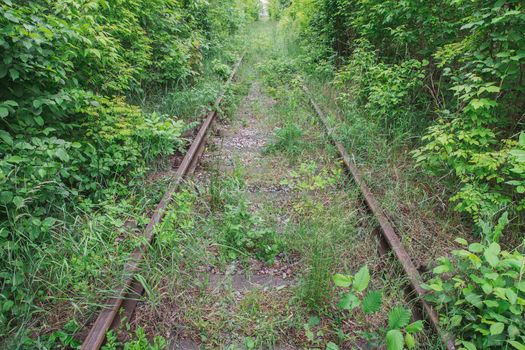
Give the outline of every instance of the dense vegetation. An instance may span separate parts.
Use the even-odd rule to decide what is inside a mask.
[[[389,214],[389,196],[402,203],[406,193],[389,187],[410,187],[417,200],[403,208],[417,216],[450,215],[455,226],[452,235],[426,241],[408,229],[412,222],[390,215],[410,253],[443,239],[444,256],[438,260],[424,285],[446,331],[450,331],[460,349],[525,349],[525,262],[523,234],[525,219],[525,80],[525,5],[519,0],[466,1],[462,0],[269,0],[269,12],[283,30],[277,36],[273,22],[256,25],[246,42],[248,68],[238,94],[227,94],[226,102],[248,92],[251,113],[272,114],[273,140],[265,144],[262,154],[274,160],[270,174],[243,174],[237,163],[232,176],[220,171],[211,175],[206,190],[187,187],[175,196],[141,270],[135,277],[145,288],[146,309],[178,303],[204,344],[221,344],[224,331],[246,336],[246,348],[274,346],[278,334],[297,333],[291,337],[308,347],[338,349],[359,338],[371,345],[393,349],[440,346],[423,321],[411,322],[410,302],[402,301],[404,279],[394,270],[378,273],[385,259],[374,260],[375,243],[367,217],[358,219],[359,195],[341,184],[342,172],[334,162],[331,145],[314,120],[300,85],[309,83],[327,109],[339,138],[376,179],[363,177],[381,190],[384,209]],[[213,101],[237,57],[239,34],[246,23],[258,19],[260,8],[258,0],[1,0],[0,9],[0,348],[78,348],[80,335],[102,299],[111,296],[131,251],[143,243],[139,233],[170,178],[160,174],[187,145],[183,134],[194,125],[202,110]],[[249,293],[241,301],[227,293],[225,301],[195,299],[192,277],[206,269],[225,270],[256,261],[267,266],[290,263],[299,265],[298,283],[292,294],[284,287],[268,293]],[[168,346],[164,336],[173,331],[171,312],[160,315],[169,331],[152,338],[152,331],[126,325],[130,341],[121,344],[121,334],[108,333],[106,349],[160,349]],[[291,196],[287,207],[280,208],[271,200],[257,213],[246,193],[265,175]],[[414,172],[405,179],[384,173],[378,162]],[[423,267],[442,251],[434,251],[411,257]],[[435,198],[446,197],[454,209],[437,212]],[[424,230],[434,224],[444,231],[452,226],[421,217]],[[260,82],[273,101],[266,101],[257,89]],[[284,213],[288,224],[272,219]],[[207,319],[219,307],[218,318]]]
[[[282,27],[296,33],[300,41],[308,48],[301,61],[313,75],[324,77],[337,89],[337,105],[350,113],[345,116],[359,114],[361,119],[351,119],[375,125],[376,129],[359,126],[360,130],[373,130],[384,137],[393,149],[412,149],[413,161],[447,188],[450,201],[481,240],[465,249],[454,251],[453,258],[443,258],[434,271],[436,275],[427,286],[431,299],[440,310],[445,328],[452,330],[457,337],[459,346],[466,349],[507,348],[524,349],[523,317],[525,313],[523,279],[525,261],[522,241],[525,182],[524,84],[525,62],[525,7],[521,0],[468,1],[324,0],[272,0],[269,14],[280,21]],[[502,251],[498,243],[503,238],[508,251]],[[458,238],[458,243],[467,245],[465,240]],[[375,161],[370,156],[365,162]]]
[[[458,185],[452,199],[456,204],[456,209],[471,216],[479,227],[492,226],[502,217],[511,217],[517,226],[522,222],[517,217],[523,206],[525,136],[520,137],[523,126],[525,40],[522,34],[525,29],[525,9],[521,1],[439,1],[430,3],[419,1],[376,1],[328,0],[317,2],[307,0],[289,1],[276,0],[272,2],[271,13],[288,25],[297,27],[303,37],[311,43],[312,54],[310,58],[318,63],[334,63],[339,68],[337,80],[346,92],[341,97],[347,103],[355,103],[365,108],[372,119],[381,120],[390,133],[418,132],[427,127],[423,140],[414,154],[420,164],[436,174],[451,176]]]
[[[97,229],[118,226],[114,217],[101,215],[87,227],[78,225],[83,215],[97,212],[102,207],[117,203],[119,198],[132,197],[136,187],[159,157],[172,154],[184,145],[181,135],[185,127],[184,117],[148,111],[141,107],[149,96],[181,93],[198,82],[207,64],[245,22],[258,18],[258,2],[248,0],[204,1],[154,0],[30,0],[16,1],[4,0],[0,5],[0,217],[0,337],[6,337],[23,322],[28,322],[34,313],[43,310],[44,296],[65,297],[57,291],[78,290],[79,284],[89,276],[95,279],[105,263],[98,262],[95,252],[76,254],[64,244],[98,238],[111,247],[111,236],[104,236]],[[228,66],[234,58],[231,54],[225,62],[215,58],[213,70],[220,79],[228,75]],[[130,202],[107,209],[120,213],[119,223]]]

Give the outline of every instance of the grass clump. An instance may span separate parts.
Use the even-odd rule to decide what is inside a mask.
[[[220,214],[217,220],[217,224],[219,228],[220,241],[223,249],[224,257],[228,260],[234,260],[240,258],[245,258],[251,256],[266,262],[271,263],[274,259],[281,249],[281,242],[274,228],[265,227],[263,219],[250,211],[250,204],[245,195],[244,189],[245,185],[240,171],[236,170],[233,175],[220,178],[214,178],[210,188],[211,203],[216,208],[220,208]]]
[[[270,154],[280,152],[286,153],[292,157],[295,157],[302,153],[306,146],[306,145],[302,139],[303,135],[303,131],[297,124],[293,123],[288,123],[281,128],[280,128],[275,132],[274,141],[270,143],[266,146],[265,151]]]

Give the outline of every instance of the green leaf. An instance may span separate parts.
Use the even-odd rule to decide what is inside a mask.
[[[339,287],[348,287],[352,284],[352,280],[353,280],[352,276],[340,274],[336,274],[333,276],[333,280],[336,286]]]
[[[388,350],[403,350],[404,342],[404,340],[403,335],[400,330],[396,329],[391,329],[393,330],[388,331],[386,335],[387,349]]]
[[[354,277],[353,288],[356,292],[361,292],[367,288],[370,280],[370,276],[367,264],[360,269]]]
[[[382,294],[378,291],[372,291],[365,296],[362,302],[362,306],[364,314],[370,314],[376,312],[381,308],[382,300]]]
[[[515,341],[509,341],[508,343],[514,347],[516,349],[521,350],[525,350],[525,344]]]
[[[20,22],[19,18],[14,15],[12,11],[8,11],[4,13],[4,17],[10,21],[14,23],[18,23]]]
[[[514,156],[518,162],[525,162],[525,151],[521,150],[512,150],[508,153]]]
[[[36,125],[43,126],[44,124],[44,119],[40,116],[38,116],[34,118],[34,121],[38,124]]]
[[[484,89],[488,92],[494,93],[498,93],[500,92],[500,88],[498,86],[492,85],[490,86],[488,86]]]
[[[450,267],[447,265],[439,265],[433,269],[433,273],[436,274],[440,274],[445,273],[450,271]]]
[[[461,344],[468,350],[477,350],[476,346],[472,343],[467,341],[461,341]]]
[[[0,106],[0,118],[4,118],[8,116],[9,115],[9,111],[8,108],[4,107],[5,106]]]
[[[508,300],[511,304],[516,304],[517,300],[517,295],[514,291],[510,289],[506,289],[505,292],[505,294]]]
[[[314,315],[313,315],[309,317],[308,324],[310,327],[314,327],[320,324],[320,318],[318,316]]]
[[[478,308],[481,308],[483,305],[481,296],[474,293],[471,293],[467,295],[466,294],[465,299],[466,301]]]
[[[459,237],[454,240],[454,241],[459,244],[465,246],[469,245],[468,244],[468,243],[465,239],[461,238],[459,238]]]
[[[13,140],[10,134],[7,132],[3,130],[0,130],[0,139],[5,143],[11,146],[13,145]]]
[[[423,322],[422,320],[418,320],[408,325],[405,330],[409,333],[415,333],[419,332],[423,330]]]
[[[516,288],[521,291],[525,293],[525,280],[524,280],[517,283],[516,284]]]
[[[45,169],[43,168],[39,168],[37,172],[40,177],[43,178],[45,177],[47,173]]]
[[[56,148],[55,154],[58,158],[64,162],[68,162],[70,158],[66,151],[62,148],[58,148],[57,150]]]
[[[404,327],[409,323],[411,316],[411,311],[406,309],[403,307],[395,307],[395,308],[391,310],[388,314],[388,328],[391,329],[400,329]]]
[[[474,99],[470,101],[470,106],[475,110],[482,108],[492,107],[496,105],[497,103],[494,101],[483,98],[481,99]]]
[[[9,73],[11,78],[13,79],[11,80],[17,80],[19,77],[19,72],[15,69],[9,69]]]
[[[493,324],[490,326],[490,334],[493,335],[498,335],[502,333],[503,331],[505,326],[504,325],[502,322],[498,322]]]
[[[499,260],[498,255],[499,254],[501,250],[499,244],[495,243],[491,243],[484,253],[484,256],[488,263],[493,267],[494,267],[498,264]]]
[[[455,315],[450,318],[450,325],[453,327],[458,327],[460,325],[463,318],[461,315]]]
[[[328,344],[327,342],[326,350],[339,350],[339,348],[335,343],[331,342],[329,342]]]
[[[14,306],[14,302],[11,300],[6,300],[3,304],[2,308],[3,312],[7,312],[8,311]]]
[[[17,164],[22,162],[26,159],[19,156],[14,155],[14,156],[9,157],[6,162],[13,163]]]
[[[523,147],[525,147],[525,134],[523,131],[521,134],[520,132],[519,141],[519,145]]]
[[[41,107],[43,103],[43,101],[39,99],[34,99],[32,105],[33,103],[33,107],[37,109]]]
[[[247,348],[248,349],[254,349],[256,345],[256,344],[253,338],[249,337],[246,337],[245,340],[245,345]]]
[[[338,307],[345,310],[352,310],[359,306],[360,302],[356,295],[351,292],[347,292],[349,293],[344,294],[338,304]]]
[[[499,305],[500,304],[496,301],[492,300],[483,300],[483,302],[487,307],[492,308],[497,308]]]
[[[13,107],[18,107],[19,105],[16,101],[10,100],[6,100],[2,103],[5,105]]]
[[[469,250],[470,251],[474,253],[479,253],[483,252],[484,248],[484,246],[482,244],[478,243],[472,243],[474,244],[470,244],[468,248]]]
[[[18,209],[22,208],[24,205],[24,200],[23,198],[19,196],[15,196],[13,199],[13,203],[16,207]]]
[[[508,326],[508,333],[511,339],[515,338],[516,337],[520,334],[520,330],[516,326],[511,324],[511,325]]]
[[[1,192],[0,193],[0,203],[5,205],[6,204],[10,204],[13,199],[13,193],[9,191],[3,191]]]
[[[405,333],[405,343],[408,349],[414,349],[416,345],[416,343],[414,338],[411,334],[407,333],[406,335]]]

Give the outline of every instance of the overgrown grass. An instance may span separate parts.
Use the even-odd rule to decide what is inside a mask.
[[[248,111],[270,134],[258,165],[271,167],[262,171],[246,169],[236,160],[226,168],[221,157],[211,158],[196,184],[189,183],[176,198],[157,234],[157,240],[151,248],[141,273],[146,287],[145,302],[139,309],[132,328],[143,327],[147,334],[176,334],[182,339],[190,339],[212,349],[241,346],[248,348],[271,348],[288,343],[300,348],[324,348],[331,342],[343,348],[362,346],[363,341],[380,346],[384,343],[388,312],[397,306],[410,307],[416,302],[404,296],[405,278],[391,256],[379,256],[374,220],[367,214],[357,189],[345,176],[335,150],[309,106],[299,85],[306,73],[299,66],[298,50],[273,23],[258,23],[251,32],[245,66],[241,70],[238,83],[228,96],[228,120],[234,127],[246,127],[248,122],[235,119],[239,99],[248,93],[251,84],[262,84],[264,93],[274,99],[269,105],[262,96],[250,102]],[[350,112],[347,120],[339,124],[339,137],[360,152],[356,155],[361,162],[370,157],[373,161],[367,164],[367,174],[387,169],[389,154],[404,149],[382,139],[381,127],[368,123],[354,125],[358,117]],[[342,292],[334,287],[332,278],[335,273],[355,274],[362,265],[368,265],[371,272],[370,288],[383,294],[381,310],[372,316],[357,311],[349,313],[336,307]],[[293,287],[254,289],[239,293],[238,279],[249,279],[253,272],[249,266],[257,260],[272,269],[273,258],[280,251],[277,262],[291,267]],[[407,187],[389,186],[394,183],[386,180],[389,173],[382,174],[371,181],[375,190],[387,188],[388,196],[402,195],[408,188],[413,196],[417,191]],[[333,108],[329,96],[332,90],[310,84],[326,109]],[[426,332],[417,337],[421,348],[436,348],[436,340]],[[285,194],[249,193],[248,188],[264,187],[285,189]],[[219,146],[211,144],[208,152],[221,152]],[[342,111],[336,107],[332,120]]]
[[[357,108],[349,109],[351,105],[345,105],[345,109],[335,103],[338,92],[330,83],[331,75],[322,70],[310,69],[297,54],[297,49],[292,45],[290,50],[280,48],[278,44],[265,63],[260,64],[259,69],[268,91],[277,101],[273,108],[273,122],[282,128],[276,134],[275,142],[268,147],[275,154],[280,154],[299,164],[299,168],[285,183],[294,185],[299,195],[293,205],[295,222],[300,222],[300,228],[294,228],[294,224],[285,236],[287,248],[303,257],[304,270],[296,291],[297,302],[305,307],[306,314],[313,312],[321,316],[321,324],[312,328],[323,333],[324,343],[330,339],[341,344],[357,344],[364,337],[380,344],[385,340],[377,335],[383,334],[387,311],[397,305],[412,305],[414,301],[403,301],[405,278],[398,269],[386,269],[382,258],[378,256],[374,220],[367,215],[363,205],[359,202],[357,189],[351,185],[343,192],[336,187],[335,193],[322,186],[330,182],[328,174],[321,175],[322,181],[317,181],[301,168],[301,159],[315,159],[319,168],[336,161],[336,153],[309,106],[308,101],[299,87],[304,77],[310,74],[315,74],[306,80],[316,98],[328,112],[339,137],[354,154],[370,183],[387,209],[396,208],[391,213],[399,214],[400,206],[399,196],[410,199],[410,204],[423,193],[428,197],[419,187],[413,187],[420,172],[412,172],[407,175],[397,173],[397,167],[407,168],[407,162],[406,151],[406,128],[402,125],[392,125],[390,130],[384,130],[382,123],[376,123]],[[361,264],[368,264],[374,267],[372,285],[383,293],[383,313],[374,319],[353,313],[349,321],[343,320],[334,303],[337,299],[331,278],[336,271],[357,271]],[[420,243],[421,236],[447,245],[449,235],[436,237],[411,226],[415,219],[426,212],[425,218],[434,220],[433,229],[448,221],[446,210],[441,217],[429,216],[434,212],[437,202],[435,197],[424,202],[422,207],[403,212],[394,218],[401,226],[412,253]],[[419,336],[420,348],[434,348],[436,340],[427,332]],[[428,262],[434,257],[425,250],[414,256]],[[298,133],[288,132],[291,124],[303,131],[301,137],[297,137]],[[302,143],[300,157],[289,149],[298,149],[298,143]],[[311,345],[322,344],[317,334],[311,341]],[[286,42],[286,34],[280,32],[282,42]],[[393,169],[395,177],[390,178]],[[411,221],[403,222],[409,216]]]
[[[167,187],[174,159],[161,157],[148,163],[148,169],[143,169],[145,176],[135,177],[132,173],[126,181],[127,185],[106,179],[114,185],[99,191],[102,201],[94,201],[80,196],[62,208],[58,208],[62,215],[54,215],[57,219],[53,226],[51,241],[47,244],[31,246],[30,265],[34,267],[18,284],[18,288],[27,291],[26,304],[37,303],[29,312],[24,312],[15,320],[2,320],[0,330],[3,346],[7,348],[21,348],[73,346],[79,342],[75,337],[93,314],[99,310],[100,303],[113,295],[123,282],[123,268],[131,252],[143,243],[141,233],[151,214]],[[230,72],[231,63],[238,58],[239,38],[233,38],[222,53],[216,53],[204,60],[204,74],[191,85],[182,86],[172,91],[150,91],[142,96],[129,96],[131,100],[145,110],[184,119],[189,127],[216,98]],[[223,106],[226,115],[232,113],[243,87],[235,86],[227,90]],[[171,235],[161,235],[156,242],[157,247],[173,246],[177,238]],[[158,286],[154,283],[147,288],[148,294],[153,298]],[[142,280],[148,280],[148,275],[142,274]],[[165,225],[169,225],[171,219],[167,218]],[[179,198],[180,203],[188,200]],[[164,252],[161,259],[167,259]]]
[[[54,233],[52,247],[33,248],[32,263],[37,267],[43,264],[49,268],[39,269],[25,281],[27,290],[33,290],[35,300],[39,300],[37,309],[15,324],[5,323],[2,332],[14,332],[12,327],[16,326],[14,335],[4,343],[5,348],[18,347],[28,348],[44,346],[52,348],[73,340],[72,336],[78,331],[92,312],[98,309],[100,302],[112,295],[122,277],[122,270],[132,250],[143,242],[138,237],[148,219],[148,214],[160,199],[167,182],[164,180],[131,190],[123,197],[111,198],[97,205],[86,203],[77,207],[73,214],[65,215],[66,219]]]

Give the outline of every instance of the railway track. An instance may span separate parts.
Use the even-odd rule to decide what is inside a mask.
[[[174,195],[178,190],[184,178],[193,173],[204,151],[208,133],[216,119],[220,105],[223,101],[226,89],[233,81],[243,60],[243,54],[234,67],[230,76],[225,85],[226,87],[217,98],[212,109],[208,113],[192,143],[176,172],[173,180],[155,209],[151,218],[142,235],[146,242],[132,253],[129,261],[124,268],[125,283],[116,291],[115,296],[107,300],[90,330],[81,347],[82,350],[99,350],[105,342],[107,332],[118,327],[123,319],[129,320],[132,316],[143,290],[142,284],[134,278],[140,267],[141,262],[148,247],[152,242],[154,238],[155,227],[161,222],[168,206],[171,202]]]
[[[148,224],[142,234],[146,243],[133,252],[129,261],[124,268],[125,283],[116,291],[115,296],[105,302],[82,345],[81,350],[99,350],[105,342],[107,332],[118,327],[123,320],[128,320],[132,317],[137,304],[143,292],[143,285],[133,277],[139,270],[141,261],[148,247],[154,239],[154,229],[162,220],[167,208],[182,182],[185,178],[193,173],[204,151],[208,134],[216,118],[220,105],[224,99],[225,89],[214,102],[214,108],[207,113],[206,117],[176,172],[172,182],[157,206]],[[415,294],[424,314],[434,330],[440,337],[447,350],[455,350],[453,339],[440,328],[438,315],[435,311],[423,298],[425,292],[421,287],[422,278],[400,240],[395,230],[368,186],[364,181],[359,170],[342,144],[336,140],[334,131],[330,127],[324,113],[312,97],[308,89],[303,84],[303,89],[307,96],[309,101],[337,149],[348,171],[359,188],[368,208],[377,220],[384,245],[389,247],[400,264],[408,279],[411,292]],[[230,85],[234,79],[243,60],[242,56],[235,65],[229,78],[226,83],[226,87]]]
[[[384,246],[388,246],[400,264],[409,281],[411,292],[415,293],[418,301],[427,319],[436,333],[440,336],[441,341],[447,350],[456,350],[453,338],[442,330],[439,324],[439,318],[436,312],[424,299],[425,290],[421,286],[422,278],[392,225],[382,209],[381,206],[363,179],[359,170],[344,146],[335,138],[335,132],[330,126],[324,113],[312,97],[310,92],[306,86],[302,85],[303,90],[330,138],[332,142],[336,147],[344,163],[346,168],[359,188],[362,196],[367,204],[369,210],[379,223],[380,233],[380,238],[385,242]]]

